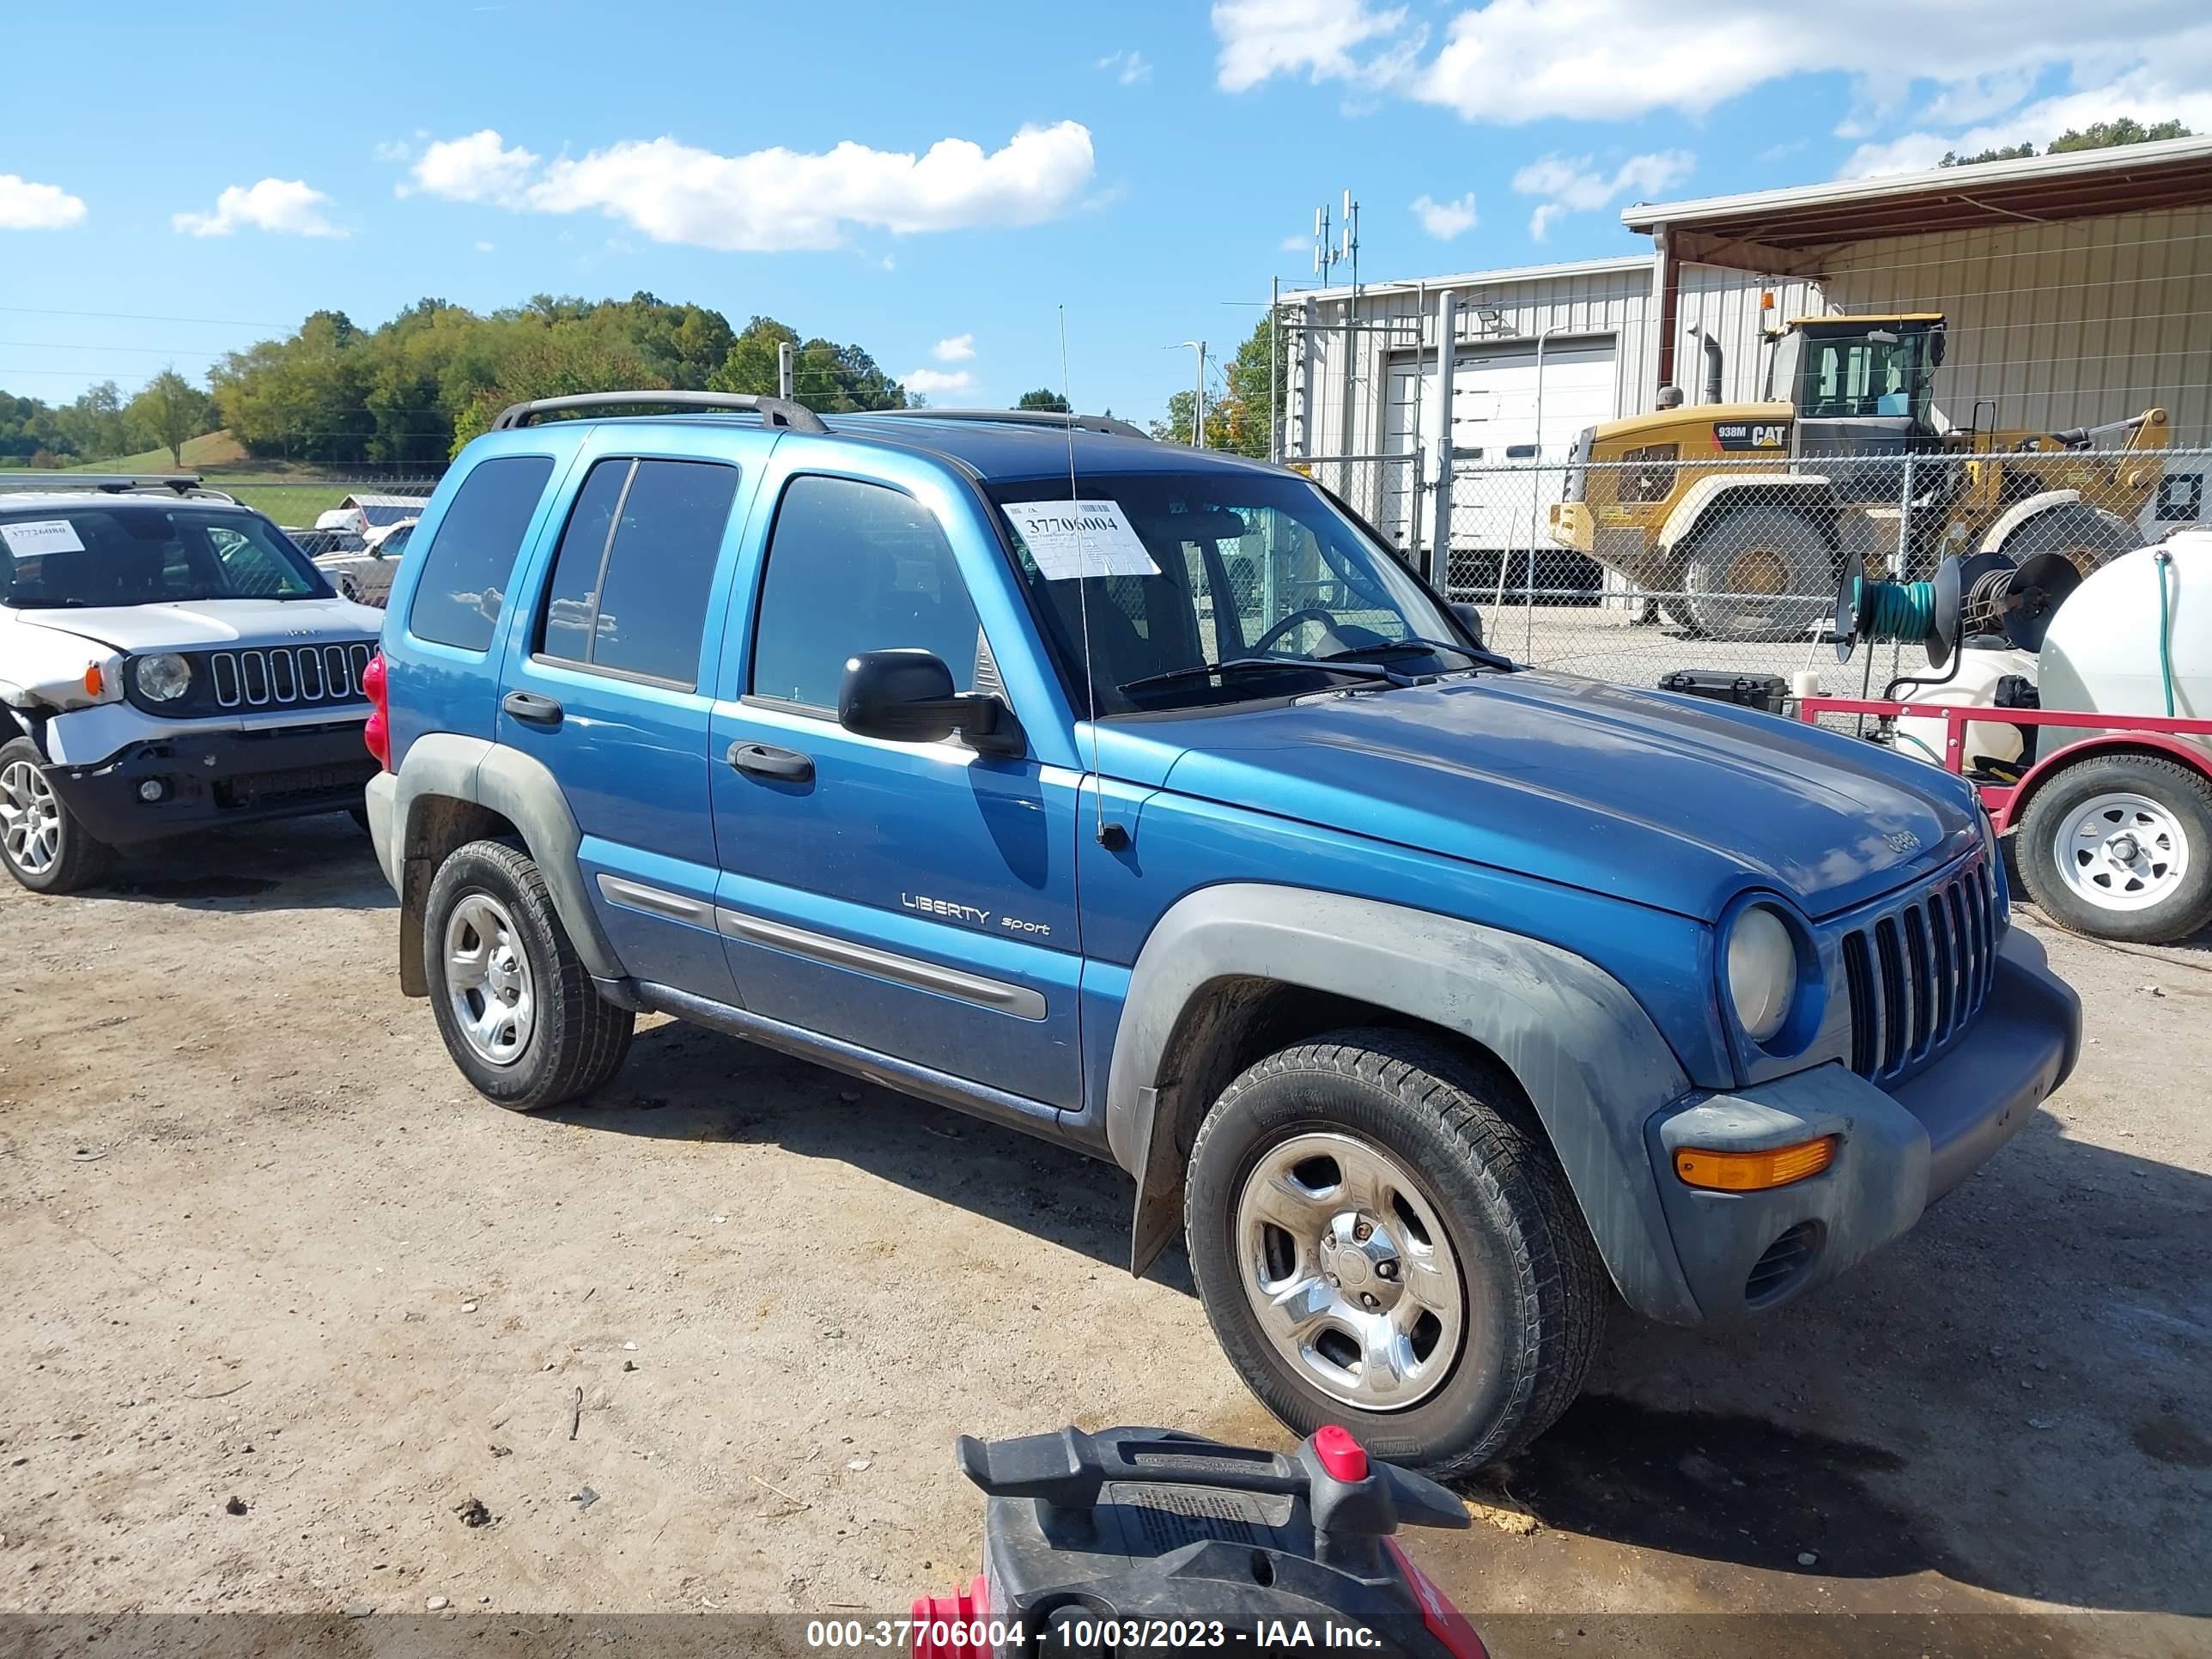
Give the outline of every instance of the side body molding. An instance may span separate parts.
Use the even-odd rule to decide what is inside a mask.
[[[577,857],[582,836],[554,775],[541,763],[512,748],[459,734],[431,732],[409,744],[397,776],[392,810],[393,854],[386,871],[401,898],[401,966],[403,991],[422,995],[422,933],[423,909],[437,860],[428,854],[434,832],[433,797],[471,804],[499,814],[515,826],[545,879],[553,903],[580,959],[596,979],[617,981],[625,973],[589,901]]]
[[[1139,1273],[1176,1224],[1189,1141],[1211,1099],[1188,1099],[1179,1037],[1188,1009],[1219,1003],[1206,993],[1240,981],[1282,983],[1355,998],[1459,1033],[1495,1054],[1525,1089],[1560,1160],[1607,1267],[1626,1300],[1647,1316],[1692,1323],[1700,1317],[1673,1246],[1644,1141],[1650,1115],[1690,1091],[1691,1084],[1655,1025],[1621,984],[1585,959],[1534,939],[1375,900],[1254,884],[1205,888],[1176,903],[1152,930],[1135,963],[1115,1045],[1105,1103],[1107,1139],[1115,1160],[1138,1179],[1132,1269]]]

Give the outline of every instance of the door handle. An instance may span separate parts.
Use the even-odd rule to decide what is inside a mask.
[[[562,720],[564,713],[562,704],[552,697],[520,690],[508,692],[503,698],[501,705],[504,711],[517,719],[529,723],[548,726],[557,726]]]
[[[754,742],[732,742],[726,757],[731,766],[748,775],[784,781],[811,782],[816,775],[813,760],[803,753]]]

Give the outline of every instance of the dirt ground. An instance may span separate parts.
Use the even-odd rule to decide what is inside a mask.
[[[528,1616],[896,1611],[975,1571],[981,1504],[953,1469],[952,1437],[1137,1421],[1285,1444],[1218,1356],[1180,1261],[1142,1283],[1123,1271],[1129,1185],[1073,1154],[704,1031],[652,1021],[605,1099],[535,1119],[501,1113],[462,1087],[422,1005],[396,991],[392,904],[362,839],[335,817],[162,851],[82,899],[40,901],[0,883],[0,1650],[39,1616],[284,1612],[340,1636],[405,1614],[500,1635]],[[2087,1058],[2060,1097],[1977,1178],[1857,1275],[1744,1332],[1685,1334],[1617,1316],[1589,1395],[1484,1497],[1534,1518],[1408,1541],[1501,1654],[2212,1653],[2212,947],[2132,954],[2056,934],[2027,919],[2087,1000]]]

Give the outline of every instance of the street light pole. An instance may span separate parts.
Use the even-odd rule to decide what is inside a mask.
[[[1204,430],[1206,390],[1205,373],[1207,347],[1204,341],[1187,340],[1168,349],[1193,349],[1197,356],[1191,444],[1194,448],[1206,448]]]

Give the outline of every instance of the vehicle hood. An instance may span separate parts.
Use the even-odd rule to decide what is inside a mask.
[[[1980,830],[1969,787],[1935,769],[1810,726],[1716,702],[1526,671],[1182,720],[1119,722],[1109,769],[1185,794],[1430,851],[1711,921],[1745,888],[1776,888],[1816,918],[1863,902],[1978,845]]]
[[[15,613],[18,623],[79,636],[128,653],[240,647],[296,646],[313,641],[349,641],[381,635],[383,611],[334,597],[288,600],[228,599],[111,607],[52,609],[27,608]]]

